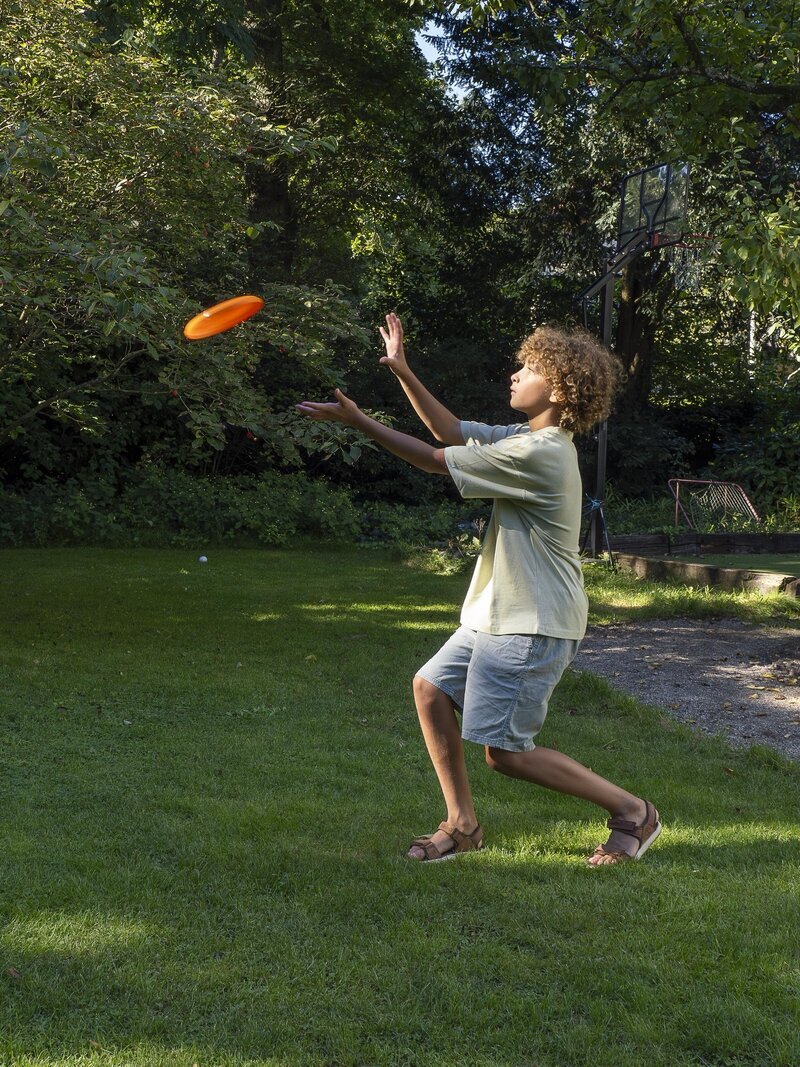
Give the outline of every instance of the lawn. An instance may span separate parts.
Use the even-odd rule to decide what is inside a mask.
[[[734,751],[614,692],[590,674],[569,673],[557,690],[542,738],[659,804],[666,831],[641,864],[591,871],[582,860],[604,836],[604,815],[583,803],[493,774],[474,745],[467,752],[487,850],[444,865],[413,865],[401,857],[409,838],[436,825],[443,813],[410,700],[410,677],[453,628],[467,580],[408,568],[384,553],[350,550],[210,551],[207,565],[181,551],[0,551],[2,774],[0,1063],[22,1067],[88,1064],[121,1067],[338,1067],[479,1065],[485,1067],[796,1066],[800,1061],[800,846],[797,825],[799,769],[764,750]],[[657,588],[597,572],[590,579],[598,619],[660,611]],[[769,615],[780,602],[762,599],[743,610]],[[684,610],[709,610],[691,593]]]
[[[800,556],[796,554],[719,554],[698,556],[694,555],[676,556],[670,558],[689,562],[721,567],[776,572],[784,574],[790,574],[800,577]]]

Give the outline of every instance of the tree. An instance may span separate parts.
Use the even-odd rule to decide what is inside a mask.
[[[579,108],[584,117],[584,136],[613,143],[613,155],[627,170],[655,162],[689,162],[693,165],[694,228],[717,235],[724,284],[741,305],[778,330],[799,359],[800,272],[790,269],[800,250],[800,201],[795,190],[800,166],[798,139],[800,132],[800,19],[791,0],[768,0],[757,5],[727,0],[685,7],[648,0],[556,4],[543,0],[448,3],[440,21],[450,30],[451,67],[455,74],[479,79],[493,92],[499,81],[525,95],[538,115]],[[658,148],[648,159],[629,152],[631,138]]]
[[[5,251],[0,264],[0,338],[2,342],[0,438],[24,441],[45,461],[49,426],[67,424],[84,437],[106,434],[113,423],[119,438],[121,413],[137,420],[142,439],[161,436],[178,418],[198,443],[223,444],[227,425],[264,426],[272,415],[271,398],[259,389],[253,375],[268,339],[273,365],[296,361],[312,379],[328,383],[341,380],[333,362],[333,347],[342,336],[365,342],[348,301],[334,284],[312,287],[288,284],[273,288],[267,312],[253,329],[208,345],[190,346],[180,335],[181,324],[205,302],[241,290],[248,281],[246,248],[270,224],[248,218],[246,167],[252,153],[273,159],[329,153],[333,146],[310,131],[269,123],[254,109],[249,85],[216,72],[178,66],[149,49],[111,46],[98,40],[78,1],[52,6],[40,2],[11,4],[0,29],[0,50],[15,60],[0,71],[0,219]],[[136,398],[137,416],[129,411],[130,398]],[[40,448],[33,427],[43,430]]]

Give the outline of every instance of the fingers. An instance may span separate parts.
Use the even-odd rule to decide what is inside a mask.
[[[303,403],[295,405],[295,410],[299,413],[308,417],[314,418],[318,418],[320,417],[317,411],[309,404]]]
[[[340,412],[340,405],[337,403],[325,403],[304,401],[295,405],[296,410],[302,414],[315,418],[328,418],[332,416],[334,412]]]
[[[387,348],[387,354],[394,357],[402,354],[403,335],[404,336],[402,324],[395,312],[389,312],[385,317],[386,325],[386,329],[382,326],[377,327],[383,341]]]

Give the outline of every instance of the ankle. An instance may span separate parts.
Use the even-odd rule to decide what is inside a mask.
[[[447,813],[447,820],[448,825],[453,826],[464,833],[472,833],[479,823],[474,811],[466,812]]]
[[[614,809],[609,809],[609,814],[613,817],[617,817],[631,819],[637,819],[646,813],[646,804],[644,800],[634,796],[629,796],[624,802]]]

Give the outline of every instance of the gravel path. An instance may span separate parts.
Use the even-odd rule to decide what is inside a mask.
[[[590,627],[572,667],[601,675],[614,687],[658,707],[676,719],[710,734],[722,732],[733,746],[766,745],[792,759],[800,761],[800,628],[761,627],[733,620],[668,619]]]

